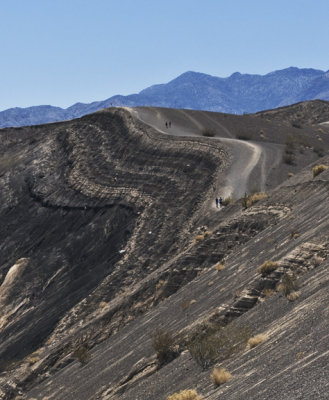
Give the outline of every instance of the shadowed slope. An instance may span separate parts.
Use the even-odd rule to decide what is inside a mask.
[[[54,338],[60,338],[59,348],[65,347],[64,338],[76,332],[83,318],[92,320],[99,314],[107,314],[98,304],[116,299],[113,310],[107,310],[109,319],[119,306],[118,293],[129,292],[120,301],[129,301],[134,285],[159,267],[162,259],[183,246],[194,219],[203,203],[202,194],[209,191],[225,160],[225,154],[218,143],[212,143],[206,139],[183,139],[163,137],[131,117],[125,110],[107,110],[71,122],[1,131],[0,181],[3,188],[1,192],[0,271],[1,305],[0,338],[0,353],[4,364],[20,359],[40,346],[55,328]],[[17,260],[25,258],[22,274],[9,282],[8,273]],[[136,298],[142,295],[135,291]]]

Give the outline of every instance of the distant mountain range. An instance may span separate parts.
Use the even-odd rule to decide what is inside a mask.
[[[321,70],[309,69],[301,69],[294,67],[276,71],[263,75],[242,74],[237,72],[226,79],[192,71],[184,73],[168,83],[155,85],[145,89],[139,93],[126,96],[117,95],[102,101],[93,102],[88,104],[77,103],[65,109],[48,105],[36,106],[25,108],[13,108],[0,112],[0,127],[33,125],[71,119],[111,106],[150,106],[204,110],[236,114],[251,113],[292,104],[303,101],[316,99],[329,100],[329,71],[325,72]]]

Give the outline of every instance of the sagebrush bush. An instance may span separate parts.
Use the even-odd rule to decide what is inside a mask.
[[[286,153],[282,156],[282,161],[286,164],[290,165],[294,165],[296,160],[295,156],[294,154]]]
[[[178,393],[168,396],[166,400],[202,400],[203,398],[202,396],[198,395],[196,391],[194,390],[183,390]]]
[[[174,336],[171,331],[158,328],[154,333],[152,337],[152,346],[156,353],[159,364],[162,365],[172,360],[176,357],[177,353],[175,347],[176,341]]]
[[[315,166],[312,170],[313,174],[313,177],[315,177],[319,175],[321,173],[328,169],[328,166],[327,166],[323,164]]]
[[[213,324],[202,324],[194,331],[188,340],[187,347],[193,358],[203,369],[207,368],[217,360],[223,360],[244,349],[246,345],[247,341],[250,336],[250,329],[246,326],[239,327],[238,325],[230,324],[224,327],[224,326]]]
[[[262,274],[263,275],[268,274],[276,270],[279,266],[280,265],[276,262],[268,260],[269,261],[265,261],[262,265],[258,267],[258,272]]]
[[[297,290],[298,286],[297,276],[295,274],[291,273],[284,273],[282,277],[280,288],[286,297],[287,296],[291,293]]]
[[[268,336],[265,334],[259,334],[252,337],[248,340],[248,345],[250,348],[251,349],[268,340]]]
[[[90,360],[91,356],[91,355],[88,349],[83,345],[81,345],[74,351],[73,356],[75,358],[79,361],[82,365],[87,363]]]
[[[215,368],[212,373],[210,377],[213,384],[217,386],[219,386],[231,380],[232,379],[232,375],[224,368],[219,368],[221,369]]]

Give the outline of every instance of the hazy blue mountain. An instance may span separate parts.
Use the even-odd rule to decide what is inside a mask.
[[[312,69],[301,69],[294,67],[276,71],[263,75],[242,74],[237,72],[226,78],[222,78],[191,71],[184,73],[168,83],[155,85],[145,89],[139,93],[126,96],[117,95],[103,101],[98,101],[87,104],[77,103],[65,109],[49,106],[37,106],[26,108],[13,108],[0,112],[0,127],[31,125],[58,121],[75,118],[94,112],[100,109],[112,106],[152,106],[176,108],[198,109],[238,114],[255,112],[287,105],[302,101],[316,99],[329,100],[329,72]]]

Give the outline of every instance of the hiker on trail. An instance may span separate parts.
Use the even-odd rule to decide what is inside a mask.
[[[171,121],[169,121],[169,128],[171,128]]]
[[[219,199],[219,201],[220,209],[223,205],[223,200],[221,196]]]
[[[216,208],[218,208],[218,200],[217,196],[215,200],[216,204]]]
[[[168,128],[168,122],[167,121],[165,122],[166,128]]]

